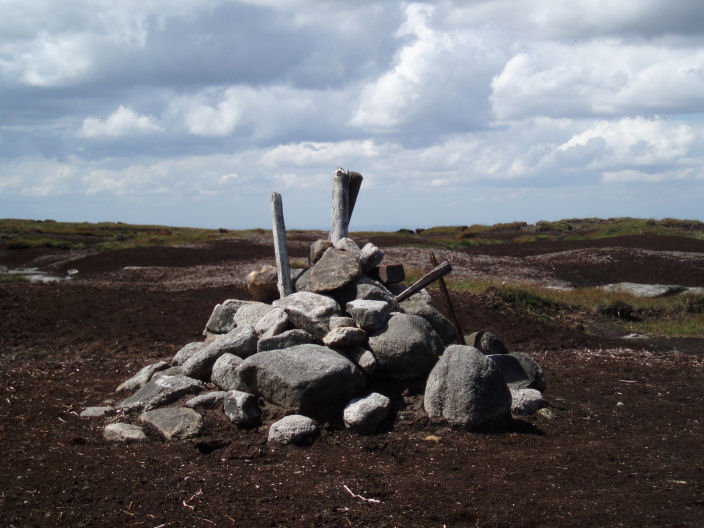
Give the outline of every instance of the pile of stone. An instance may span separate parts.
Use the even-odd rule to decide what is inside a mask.
[[[513,414],[536,412],[542,405],[545,380],[541,367],[526,354],[510,354],[498,338],[487,332],[477,332],[467,337],[468,345],[452,344],[460,338],[454,325],[433,306],[431,296],[423,288],[412,294],[399,283],[405,279],[402,265],[384,263],[384,253],[370,242],[361,248],[348,236],[339,236],[332,240],[317,240],[310,248],[309,267],[289,274],[291,281],[285,296],[281,290],[281,269],[270,266],[250,273],[246,281],[253,300],[228,299],[215,307],[204,329],[205,340],[187,344],[170,360],[147,365],[116,389],[131,394],[113,407],[89,407],[82,416],[122,415],[136,417],[137,424],[112,420],[103,433],[108,440],[144,440],[144,425],[167,439],[187,438],[199,435],[203,425],[201,410],[218,407],[236,427],[252,427],[261,424],[261,404],[278,406],[285,417],[269,426],[269,441],[304,444],[316,438],[320,422],[339,423],[360,434],[370,434],[391,425],[400,387],[424,389],[424,408],[428,419],[474,430],[507,422]]]

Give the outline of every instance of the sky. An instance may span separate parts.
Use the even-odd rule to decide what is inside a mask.
[[[697,0],[511,0],[410,2],[335,0],[0,0],[0,218],[29,218],[65,221],[107,221],[234,229],[271,226],[270,193],[281,193],[287,228],[330,228],[331,175],[339,167],[360,172],[364,177],[350,229],[389,229],[591,217],[704,218],[704,2]]]

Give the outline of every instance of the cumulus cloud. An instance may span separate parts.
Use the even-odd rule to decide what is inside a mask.
[[[160,132],[161,128],[148,116],[136,114],[133,110],[122,105],[120,105],[117,110],[104,120],[91,117],[85,119],[79,132],[80,136],[88,138],[104,137],[105,136],[111,137],[124,136],[130,134],[140,134]]]

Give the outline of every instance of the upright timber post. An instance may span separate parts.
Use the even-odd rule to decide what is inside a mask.
[[[277,266],[277,276],[278,280],[277,285],[281,299],[293,292],[290,272],[290,268],[287,249],[286,232],[283,213],[282,200],[280,193],[272,193],[270,198],[271,202],[274,246]]]
[[[348,171],[338,168],[333,175],[332,188],[332,203],[331,226],[329,237],[330,242],[334,243],[343,238],[348,236],[348,226],[350,215],[349,203],[350,181],[350,175]]]
[[[349,230],[349,225],[356,202],[362,183],[363,177],[359,172],[349,171],[350,182],[349,183],[348,215],[348,219],[347,224]]]

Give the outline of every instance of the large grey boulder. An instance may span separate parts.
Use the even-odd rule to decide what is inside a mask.
[[[148,365],[142,368],[133,376],[118,386],[116,391],[121,392],[131,392],[140,388],[150,380],[155,372],[166,369],[170,366],[166,361],[160,361],[156,363]]]
[[[333,243],[333,247],[340,250],[345,251],[355,256],[359,260],[361,257],[361,251],[358,245],[355,241],[348,237],[342,237]]]
[[[329,329],[329,323],[330,317],[342,315],[340,307],[334,299],[326,296],[310,292],[296,292],[274,302],[273,305],[281,308],[286,311],[293,326],[297,328],[305,330],[318,339],[322,339]]]
[[[272,305],[260,302],[252,302],[243,305],[235,312],[234,320],[237,327],[248,326],[255,327],[261,318],[265,316],[268,312],[272,310]]]
[[[332,348],[348,348],[363,345],[367,342],[368,334],[363,329],[355,327],[336,327],[326,334],[323,339],[323,344]]]
[[[108,441],[125,442],[135,442],[148,440],[141,427],[130,424],[118,422],[109,424],[105,428],[103,434],[104,439]]]
[[[429,375],[426,385],[424,404],[425,411],[431,420],[443,420],[453,425],[473,429],[496,424],[511,417],[511,394],[498,367],[487,357],[474,347],[458,345],[451,345],[445,349],[444,353]]]
[[[496,365],[500,370],[506,382],[510,389],[532,388],[542,392],[546,389],[546,382],[544,372],[538,363],[526,354],[520,353],[513,353],[509,354],[493,354],[488,356]]]
[[[237,376],[236,375],[236,368],[244,361],[240,357],[230,353],[225,353],[216,360],[212,367],[211,380],[216,386],[226,391],[234,389],[236,385]]]
[[[166,376],[151,380],[133,394],[118,404],[118,408],[126,410],[148,410],[171,403],[184,395],[197,393],[202,391],[205,387],[201,381],[181,375],[175,376]]]
[[[545,403],[541,392],[537,390],[528,388],[521,389],[511,389],[512,402],[511,409],[511,413],[519,415],[525,415],[534,414],[543,407],[544,407]]]
[[[362,398],[354,399],[345,407],[343,415],[343,420],[346,427],[360,434],[372,434],[387,417],[391,409],[391,400],[387,397],[379,393],[374,392]]]
[[[271,425],[268,434],[268,442],[282,444],[306,445],[312,443],[319,434],[318,426],[315,421],[306,416],[300,415],[289,415],[279,420]]]
[[[440,339],[427,321],[419,316],[398,313],[393,315],[382,329],[369,337],[368,345],[377,360],[379,369],[383,371],[388,377],[398,380],[412,380],[426,377],[435,364],[442,351],[442,343]]]
[[[286,330],[290,326],[288,314],[281,307],[273,307],[259,319],[255,325],[255,329],[260,339],[274,336],[279,334]]]
[[[242,326],[235,328],[226,334],[217,336],[210,344],[204,347],[188,359],[182,366],[185,375],[202,380],[210,379],[212,366],[219,357],[226,353],[231,353],[243,358],[256,353],[257,341],[257,336],[253,326]]]
[[[327,347],[309,344],[301,345],[286,349],[261,352],[245,360],[236,371],[239,379],[238,389],[260,396],[279,406],[295,409],[305,413],[322,412],[332,407],[341,407],[353,397],[358,395],[366,388],[366,377],[350,360],[341,354]]]
[[[248,302],[234,299],[229,299],[222,303],[215,306],[206,324],[203,334],[223,334],[228,332],[235,327],[235,323],[234,316],[240,307]]]
[[[248,427],[257,423],[261,415],[260,411],[257,404],[257,399],[254,395],[244,392],[236,390],[230,390],[225,397],[223,407],[224,412],[231,422],[240,427]]]
[[[188,408],[178,407],[166,407],[145,412],[140,415],[139,420],[143,423],[151,425],[167,440],[191,438],[197,436],[200,432],[203,426],[203,418],[198,412]]]
[[[361,273],[361,268],[358,256],[351,253],[334,248],[328,248],[318,262],[311,267],[308,277],[308,290],[315,293],[329,292],[340,289],[354,281]]]
[[[493,333],[486,331],[472,332],[468,337],[467,335],[465,339],[467,346],[471,346],[479,350],[486,355],[501,354],[507,354],[508,350],[502,341]]]
[[[391,311],[391,306],[387,301],[358,299],[346,303],[346,311],[355,321],[359,327],[369,332],[373,332],[384,326],[389,318]]]
[[[263,352],[269,350],[284,349],[299,345],[307,344],[311,344],[315,342],[315,338],[307,331],[300,329],[292,329],[271,337],[260,339],[257,344],[257,352]]]
[[[440,338],[445,346],[450,344],[457,339],[457,331],[453,324],[447,319],[433,306],[429,303],[418,300],[407,300],[400,303],[401,310],[405,313],[420,316],[429,322]]]
[[[175,355],[171,361],[172,366],[179,366],[181,365],[202,348],[205,346],[202,342],[191,342],[182,347]]]

